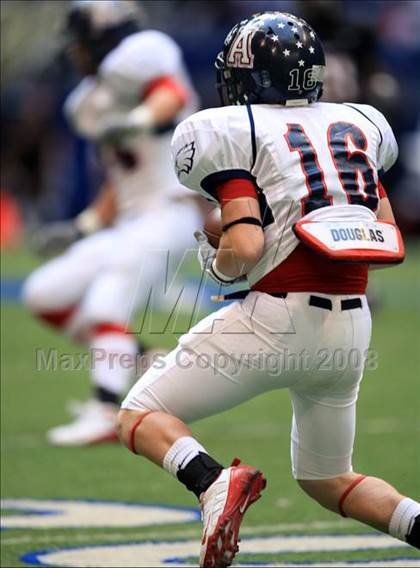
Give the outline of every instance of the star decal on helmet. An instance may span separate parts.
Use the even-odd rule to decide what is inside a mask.
[[[175,159],[175,166],[178,177],[182,173],[189,174],[192,168],[195,154],[196,150],[194,141],[186,144],[177,152]]]

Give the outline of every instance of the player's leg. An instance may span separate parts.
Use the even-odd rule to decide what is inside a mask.
[[[93,399],[71,424],[52,429],[48,435],[51,442],[58,445],[74,445],[87,444],[115,438],[115,421],[121,399],[125,395],[139,363],[145,363],[144,359],[140,359],[138,336],[129,329],[130,320],[138,308],[160,295],[154,288],[164,289],[167,277],[166,270],[172,260],[191,243],[191,236],[194,229],[193,222],[199,222],[197,210],[174,203],[159,210],[147,213],[136,219],[121,223],[113,229],[100,272],[94,278],[87,289],[79,306],[77,326],[84,330],[91,356],[91,378],[93,390]],[[179,229],[175,232],[174,217]],[[179,218],[183,218],[183,223],[179,227]]]
[[[221,309],[205,318],[179,339],[179,346],[162,361],[153,366],[130,391],[122,405],[123,409],[142,413],[150,411],[161,411],[189,422],[224,411],[267,390],[289,386],[294,380],[294,373],[284,372],[283,357],[285,352],[293,357],[296,334],[289,310],[284,300],[259,293],[251,293],[243,303],[237,302]],[[122,412],[123,439],[128,446],[128,433],[131,429],[123,426],[131,414]],[[277,368],[266,368],[270,361],[277,362]],[[136,441],[141,447],[142,441],[139,431]]]
[[[72,423],[52,429],[49,433],[50,442],[59,445],[74,445],[87,444],[115,438],[115,421],[121,397],[127,392],[138,363],[143,363],[145,359],[139,359],[139,338],[128,329],[130,321],[136,310],[159,294],[154,288],[164,289],[167,276],[168,256],[170,262],[190,244],[193,231],[199,222],[198,212],[190,206],[167,203],[162,209],[147,213],[133,220],[120,223],[107,232],[109,238],[105,246],[96,252],[101,260],[101,268],[89,284],[78,307],[77,317],[72,319],[72,326],[83,332],[91,355],[91,378],[93,389],[93,400],[83,408]],[[179,218],[183,218],[183,224],[179,224]],[[176,217],[177,231],[174,223]]]
[[[43,321],[53,326],[56,330],[72,334],[72,323],[76,317],[80,300],[94,277],[101,268],[103,256],[101,252],[107,240],[107,236],[101,233],[82,240],[69,248],[66,252],[44,264],[32,272],[25,282],[22,297],[24,302],[34,315]]]
[[[239,527],[244,513],[248,506],[257,499],[265,483],[262,475],[256,468],[235,464],[225,469],[193,436],[186,423],[228,409],[275,386],[274,381],[264,373],[259,372],[248,364],[238,365],[241,354],[258,353],[267,348],[266,343],[253,333],[252,325],[239,304],[234,304],[208,317],[181,339],[179,347],[165,358],[164,367],[157,365],[152,367],[131,390],[123,404],[120,416],[120,433],[122,441],[133,451],[160,465],[180,481],[200,499],[204,518],[204,532],[200,564],[210,565],[210,560],[231,560],[236,552]]]
[[[90,348],[91,375],[94,375],[92,399],[85,403],[72,404],[69,410],[75,416],[70,428],[60,426],[50,430],[47,435],[50,442],[59,445],[83,444],[117,439],[115,426],[120,397],[126,390],[129,380],[133,375],[133,370],[138,352],[138,344],[135,338],[126,332],[126,319],[122,321],[115,306],[108,313],[106,309],[109,302],[109,295],[100,292],[97,301],[99,317],[94,318],[86,308],[86,297],[91,293],[96,294],[95,288],[110,288],[101,280],[111,257],[116,254],[115,243],[118,232],[114,229],[108,229],[86,238],[72,246],[66,253],[42,266],[31,275],[25,284],[23,297],[25,302],[38,317]],[[123,293],[129,295],[132,291],[125,288]],[[118,385],[122,385],[120,391]]]
[[[354,404],[348,407],[334,408],[326,406],[324,402],[315,403],[313,399],[293,393],[293,402],[295,422],[293,428],[293,459],[296,478],[306,493],[325,507],[336,513],[355,519],[403,540],[410,532],[416,516],[420,515],[420,505],[402,496],[394,487],[382,480],[353,472],[351,466],[352,433],[354,432]],[[395,511],[394,522],[390,523]],[[309,421],[312,425],[309,433]]]
[[[131,274],[120,267],[109,267],[105,265],[95,277],[86,291],[79,305],[77,316],[77,327],[85,339],[89,352],[90,372],[92,391],[92,399],[81,405],[81,409],[72,422],[51,429],[48,433],[50,443],[63,446],[86,445],[107,441],[117,440],[116,421],[120,402],[134,376],[139,353],[139,345],[136,337],[128,328],[128,316],[133,283],[135,279],[134,268]],[[114,243],[109,247],[108,256],[113,252]]]
[[[81,310],[92,331],[90,345],[93,356],[92,382],[101,390],[109,393],[109,402],[117,403],[126,392],[135,370],[133,363],[138,351],[137,337],[141,339],[141,331],[133,330],[128,334],[130,322],[139,309],[147,305],[149,313],[158,307],[156,302],[177,269],[177,265],[188,246],[192,244],[192,234],[200,220],[199,213],[194,204],[173,202],[164,204],[161,209],[143,214],[139,219],[119,224],[115,229],[113,243],[107,255],[106,266],[88,289],[81,306]],[[179,219],[184,220],[180,225]]]
[[[273,379],[258,370],[253,368],[243,359],[243,355],[261,352],[266,346],[263,341],[252,333],[252,327],[240,304],[235,303],[208,316],[181,338],[178,347],[166,356],[165,359],[154,364],[131,389],[122,405],[120,428],[123,442],[129,447],[132,433],[133,416],[147,412],[160,413],[174,417],[174,425],[178,419],[188,423],[226,410],[271,388],[275,388]],[[152,434],[146,427],[154,422],[152,413],[137,427],[133,446],[138,453],[145,455],[148,451],[149,440],[153,437],[154,452],[160,445],[158,433]],[[166,427],[162,426],[162,438],[163,450],[157,455],[152,455],[153,461],[161,461],[167,448],[164,433]]]
[[[326,508],[343,516],[352,518],[391,535],[420,549],[420,504],[413,500],[400,494],[393,486],[381,479],[351,472],[330,479],[320,480],[300,480],[299,483],[306,493]]]
[[[117,404],[126,393],[134,373],[138,348],[137,338],[142,336],[135,330],[129,330],[130,322],[139,309],[147,304],[149,312],[158,307],[154,302],[160,296],[172,274],[167,275],[168,267],[175,271],[177,263],[192,239],[192,233],[199,220],[198,212],[189,205],[174,202],[156,211],[146,213],[136,220],[122,223],[115,228],[113,243],[108,253],[105,267],[87,290],[81,305],[81,311],[87,326],[91,329],[90,347],[93,357],[92,381],[100,389],[109,393],[109,401]]]
[[[292,430],[292,452],[293,474],[305,492],[325,507],[344,516],[350,517],[388,533],[419,548],[420,504],[400,494],[394,487],[382,480],[352,472],[352,453],[355,430],[355,419],[356,403],[361,373],[361,369],[353,367],[349,359],[346,369],[336,381],[331,383],[330,388],[322,389],[322,381],[315,386],[303,384],[291,390],[294,414]],[[366,306],[361,310],[347,314],[352,320],[355,341],[352,347],[344,341],[341,345],[334,346],[334,340],[329,343],[328,350],[341,349],[343,353],[349,353],[351,348],[361,355],[368,347],[370,331],[370,319]],[[340,333],[337,328],[337,333],[330,336],[340,340]],[[347,316],[343,314],[342,328]],[[322,346],[322,337],[318,338]]]
[[[130,327],[132,304],[132,296],[136,275],[135,267],[110,266],[105,269],[102,274],[95,279],[84,298],[81,308],[83,312],[86,325],[91,330],[89,346],[91,353],[92,362],[91,377],[92,383],[98,392],[102,391],[108,397],[108,401],[118,406],[126,393],[135,374],[138,361],[139,347],[138,337]]]

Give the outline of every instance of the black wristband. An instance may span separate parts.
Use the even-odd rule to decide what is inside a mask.
[[[254,217],[248,216],[247,216],[235,220],[231,222],[226,224],[222,227],[222,231],[225,232],[230,228],[235,225],[238,224],[246,224],[258,226],[262,228],[262,222],[258,219]]]

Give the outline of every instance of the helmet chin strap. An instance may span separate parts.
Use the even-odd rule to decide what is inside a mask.
[[[317,101],[320,100],[323,94],[323,86],[321,85],[319,89],[318,94]]]

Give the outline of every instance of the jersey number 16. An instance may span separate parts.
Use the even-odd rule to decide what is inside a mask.
[[[377,209],[379,198],[374,172],[366,154],[367,144],[366,136],[359,127],[351,123],[340,121],[329,125],[327,133],[328,146],[343,189],[346,194],[348,203],[363,205],[373,210]],[[315,148],[306,134],[302,125],[297,123],[289,123],[285,137],[290,151],[297,151],[300,156],[300,164],[305,176],[306,184],[309,194],[302,199],[302,213],[306,214],[321,207],[331,205],[333,200],[332,196],[328,194],[323,171],[320,166]],[[352,152],[348,146],[350,139],[356,150]],[[359,186],[359,175],[363,181],[363,191]]]

